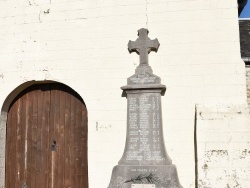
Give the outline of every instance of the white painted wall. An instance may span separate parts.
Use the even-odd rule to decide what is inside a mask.
[[[250,122],[248,106],[228,105],[218,105],[214,106],[208,105],[197,105],[197,119],[196,123],[197,127],[197,153],[198,175],[197,177],[198,187],[203,188],[209,187],[214,188],[214,187],[219,188],[226,187],[230,188],[237,187],[247,188],[250,184],[250,149]]]
[[[121,97],[120,87],[126,85],[126,78],[133,74],[135,69],[139,62],[139,57],[135,53],[130,55],[127,50],[128,41],[137,39],[137,30],[144,27],[149,29],[149,35],[151,39],[157,38],[161,44],[157,54],[152,52],[149,57],[149,62],[153,69],[155,74],[162,78],[162,83],[167,86],[166,94],[162,99],[165,142],[169,155],[177,167],[180,181],[184,188],[194,187],[195,177],[194,142],[194,126],[195,104],[205,102],[211,104],[221,103],[240,104],[246,103],[246,93],[244,64],[240,57],[238,26],[237,0],[137,0],[42,0],[0,0],[0,7],[0,102],[1,107],[9,93],[21,84],[31,80],[52,80],[61,82],[71,87],[81,95],[87,105],[89,117],[89,188],[102,188],[108,186],[111,176],[111,171],[122,155],[125,143],[126,119],[126,99]],[[4,177],[4,155],[0,154],[1,159],[2,173],[0,177]],[[4,132],[1,138],[2,147],[5,143]],[[0,182],[4,182],[3,178]]]

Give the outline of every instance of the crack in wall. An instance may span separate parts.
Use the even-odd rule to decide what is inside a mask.
[[[145,0],[146,6],[146,15],[145,13],[146,17],[146,27],[148,30],[148,0]]]
[[[29,5],[32,6],[33,5],[38,6],[38,4],[34,1],[36,0],[32,0],[32,3],[31,0],[28,0]]]
[[[43,22],[42,17],[42,15],[48,15],[50,12],[50,7],[47,8],[43,8],[39,5],[41,4],[39,4],[34,0],[28,0],[29,6],[34,6],[38,7],[39,11],[38,9],[39,13],[38,14],[38,19],[40,23]],[[49,0],[49,4],[53,3],[52,2],[52,0]]]

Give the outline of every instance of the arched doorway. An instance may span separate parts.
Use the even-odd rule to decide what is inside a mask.
[[[8,112],[6,138],[6,164],[5,187],[10,188],[88,188],[88,172],[87,149],[87,112],[85,104],[79,95],[69,87],[65,85],[57,83],[42,84],[32,85],[20,93],[11,104]]]

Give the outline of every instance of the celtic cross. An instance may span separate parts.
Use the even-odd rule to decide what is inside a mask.
[[[147,29],[141,28],[143,29],[138,30],[138,36],[139,36],[136,41],[132,41],[130,40],[128,44],[128,49],[130,53],[135,52],[140,55],[140,66],[144,65],[148,65],[148,54],[152,51],[158,52],[156,51],[158,50],[160,43],[159,45],[158,39],[151,40],[148,36],[149,31]]]

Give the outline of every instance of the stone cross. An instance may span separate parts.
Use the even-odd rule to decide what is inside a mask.
[[[147,29],[141,28],[143,29],[138,30],[138,36],[139,36],[136,41],[132,41],[130,40],[128,44],[128,49],[130,53],[135,52],[139,54],[140,58],[140,65],[148,65],[148,54],[152,51],[158,52],[157,51],[158,49],[160,44],[158,41],[158,39],[151,40],[148,36],[149,31]]]

